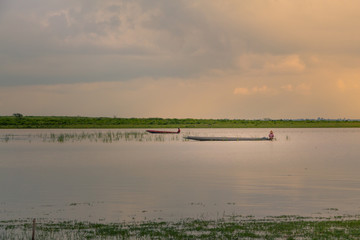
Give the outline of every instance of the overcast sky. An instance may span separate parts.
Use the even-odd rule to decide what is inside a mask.
[[[286,0],[132,0],[0,0],[0,115],[11,115],[16,112],[26,115],[47,115],[188,118],[238,118],[243,119],[274,118],[360,118],[360,0],[304,0],[298,1]]]

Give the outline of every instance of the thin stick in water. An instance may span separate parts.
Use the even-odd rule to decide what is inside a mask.
[[[34,217],[33,221],[32,234],[32,240],[35,240],[35,235],[36,221]]]

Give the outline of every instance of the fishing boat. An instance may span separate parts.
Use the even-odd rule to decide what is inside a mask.
[[[147,130],[145,131],[151,133],[156,134],[176,134],[180,133],[180,129],[179,127],[177,131],[170,131],[154,130]]]
[[[255,138],[233,137],[206,137],[192,136],[188,136],[183,138],[190,140],[205,141],[271,141],[272,139],[265,137],[259,138]]]

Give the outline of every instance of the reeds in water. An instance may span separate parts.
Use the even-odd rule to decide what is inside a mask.
[[[103,131],[95,132],[87,132],[83,131],[78,133],[77,132],[67,133],[47,133],[33,134],[23,135],[7,134],[0,137],[0,142],[23,141],[37,141],[57,143],[74,142],[88,141],[89,142],[101,142],[105,143],[122,142],[120,141],[127,142],[133,141],[142,142],[148,142],[152,141],[156,142],[177,141],[183,140],[177,135],[164,135],[150,134],[146,132],[138,131],[113,131],[101,132]]]

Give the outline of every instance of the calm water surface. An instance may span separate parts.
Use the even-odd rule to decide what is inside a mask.
[[[144,129],[82,130],[47,130],[0,130],[0,220],[8,220],[21,218],[43,218],[47,219],[103,221],[161,220],[175,220],[185,218],[194,218],[215,219],[230,215],[252,215],[256,217],[288,215],[319,216],[349,214],[353,215],[360,214],[360,129],[274,129],[276,141],[252,142],[202,142],[183,140],[187,135],[209,136],[263,137],[267,135],[270,129],[183,129],[180,135],[154,135],[146,133]]]

